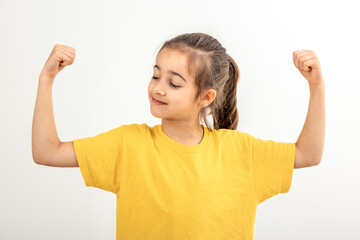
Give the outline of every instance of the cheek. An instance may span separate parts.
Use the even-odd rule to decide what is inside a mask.
[[[192,100],[192,95],[189,95],[189,93],[181,92],[176,92],[176,95],[175,93],[173,98],[179,103],[179,104],[183,106],[190,107],[194,105],[194,102]]]
[[[147,91],[148,89],[148,95],[151,96],[151,93],[152,87],[150,82],[148,85]]]

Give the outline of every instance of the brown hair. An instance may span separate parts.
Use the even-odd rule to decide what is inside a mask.
[[[213,37],[204,33],[185,33],[177,36],[165,42],[160,49],[158,55],[163,48],[175,49],[187,55],[188,62],[187,67],[188,72],[193,74],[197,91],[195,98],[196,100],[203,94],[204,90],[213,89],[216,91],[216,98],[206,108],[202,108],[199,113],[199,117],[205,124],[210,131],[211,129],[210,125],[207,120],[207,115],[210,114],[213,118],[213,129],[229,129],[236,130],[239,118],[237,108],[237,100],[236,95],[237,89],[237,85],[239,78],[239,69],[233,58],[228,55],[225,48]],[[206,113],[208,108],[210,108],[210,112]]]

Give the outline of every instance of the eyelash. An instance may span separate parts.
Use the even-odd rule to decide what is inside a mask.
[[[180,88],[180,86],[175,85],[171,82],[170,81],[170,86],[174,88]],[[153,77],[151,78],[156,80],[160,78],[158,78],[153,76]]]

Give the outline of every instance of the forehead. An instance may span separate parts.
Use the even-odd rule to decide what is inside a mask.
[[[186,79],[186,77],[190,78],[188,71],[187,58],[187,56],[183,53],[177,50],[167,48],[163,48],[159,53],[156,60],[156,65],[159,65],[162,71],[166,71],[171,70],[179,73],[185,77]]]

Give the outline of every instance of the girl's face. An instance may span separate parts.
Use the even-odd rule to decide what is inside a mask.
[[[150,103],[150,110],[153,116],[160,118],[183,120],[191,120],[197,118],[202,105],[194,99],[196,93],[196,89],[193,78],[187,71],[187,57],[183,54],[176,50],[165,48],[158,54],[153,72],[153,77],[148,86],[148,95]],[[164,103],[166,104],[155,103],[155,99]]]

